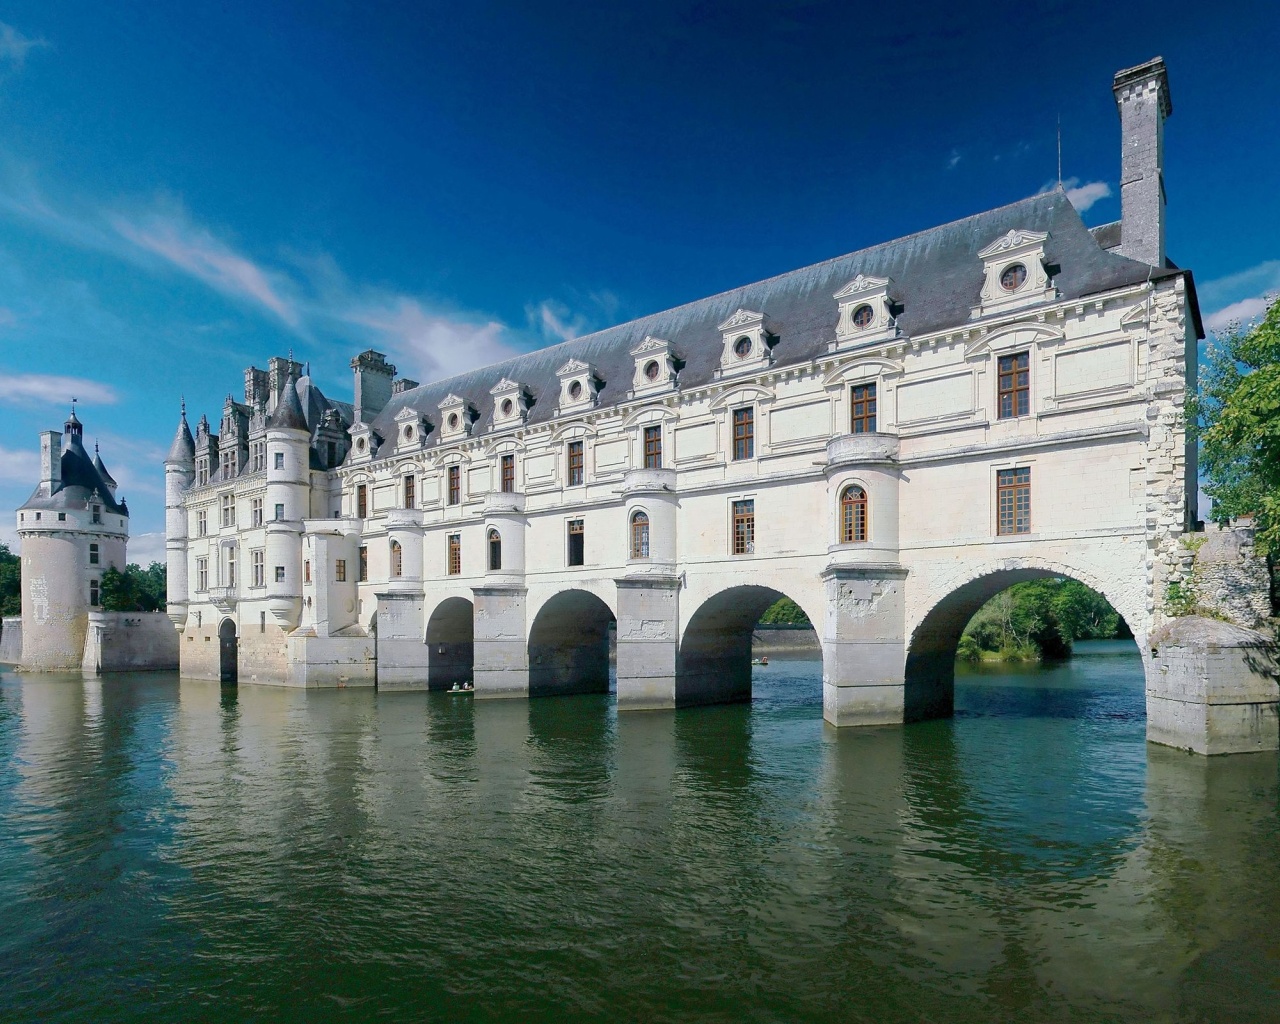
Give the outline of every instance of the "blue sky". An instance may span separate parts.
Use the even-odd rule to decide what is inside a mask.
[[[1062,119],[1063,175],[1088,224],[1118,219],[1119,124],[1110,90],[1112,72],[1161,53],[1169,64],[1174,112],[1165,132],[1170,257],[1194,271],[1209,322],[1259,311],[1264,294],[1280,288],[1279,95],[1274,7],[1173,2],[994,4],[649,3],[643,5],[325,2],[120,3],[0,2],[0,509],[15,509],[35,485],[37,431],[60,425],[72,394],[133,512],[132,560],[162,553],[162,467],[180,397],[215,421],[227,392],[242,393],[242,368],[294,350],[329,394],[349,399],[351,355],[370,346],[386,351],[404,374],[425,381],[1038,193],[1057,179],[1056,123]],[[7,513],[0,539],[14,539]]]

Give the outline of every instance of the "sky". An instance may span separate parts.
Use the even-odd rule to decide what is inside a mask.
[[[1280,284],[1279,18],[1271,5],[1164,2],[999,4],[831,3],[460,4],[254,0],[175,4],[0,0],[0,512],[0,541],[16,542],[12,515],[38,481],[38,431],[61,427],[71,398],[131,508],[131,562],[163,557],[163,461],[184,396],[193,422],[204,412],[216,426],[227,393],[243,398],[243,368],[292,351],[332,398],[351,400],[350,357],[373,346],[419,382],[441,377],[1014,201],[1056,184],[1060,123],[1063,183],[1089,225],[1118,220],[1119,125],[1110,86],[1114,71],[1163,55],[1174,107],[1165,138],[1169,257],[1193,271],[1208,325],[1254,316]]]

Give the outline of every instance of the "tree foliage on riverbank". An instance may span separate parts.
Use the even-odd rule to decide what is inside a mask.
[[[768,608],[763,614],[759,621],[761,625],[812,626],[810,620],[795,602],[784,596]]]
[[[167,600],[167,572],[164,563],[153,562],[144,570],[137,564],[130,564],[122,571],[109,567],[103,574],[101,580],[101,606],[108,611],[160,611],[165,609]]]
[[[1208,344],[1197,397],[1191,407],[1193,428],[1198,432],[1200,444],[1200,469],[1206,482],[1205,490],[1213,499],[1212,520],[1222,523],[1239,516],[1253,516],[1257,527],[1257,550],[1268,557],[1273,567],[1280,554],[1280,298],[1274,298],[1261,320],[1247,327],[1235,322]]]
[[[1103,596],[1077,581],[1068,579],[1045,579],[1015,585],[992,598],[975,614],[962,635],[957,656],[967,661],[1061,659],[1071,657],[1073,642],[1078,640],[1107,639],[1131,635],[1122,618]]]
[[[21,614],[20,574],[20,557],[11,552],[7,544],[0,543],[0,616],[16,616]]]

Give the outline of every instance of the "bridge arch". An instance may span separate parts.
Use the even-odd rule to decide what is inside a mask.
[[[761,617],[767,609],[781,598],[789,598],[802,608],[815,631],[822,621],[821,609],[806,606],[806,602],[780,590],[757,584],[729,586],[705,598],[689,618],[683,630],[676,663],[675,702],[677,706],[742,701],[751,699],[752,665],[752,636]]]
[[[905,665],[904,717],[907,722],[950,715],[953,711],[955,662],[960,637],[975,613],[990,599],[1017,583],[1054,578],[1074,579],[1105,597],[1130,627],[1145,664],[1145,619],[1134,605],[1132,592],[1119,581],[1106,579],[1087,569],[1041,558],[1021,557],[971,567],[931,593],[944,595],[932,602],[916,622],[908,623]]]
[[[603,598],[590,590],[574,588],[555,592],[530,612],[530,625],[528,637],[529,696],[580,693],[606,693],[609,688],[610,636],[616,617],[613,607]]]
[[[473,679],[474,654],[474,610],[472,602],[464,597],[452,596],[440,601],[428,617],[425,630],[425,640],[428,650],[428,689],[449,689],[455,682],[462,683]]]

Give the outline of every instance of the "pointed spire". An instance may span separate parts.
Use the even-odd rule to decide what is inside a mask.
[[[292,371],[292,357],[290,353],[290,368],[278,402],[267,423],[268,428],[279,428],[303,430],[309,430],[297,391],[297,384]]]
[[[95,452],[93,464],[103,482],[111,492],[113,499],[118,485],[105,466],[100,456],[99,445],[95,440]]]
[[[185,396],[181,401],[180,421],[166,461],[185,464],[193,464],[195,451],[193,438],[187,422]]]

